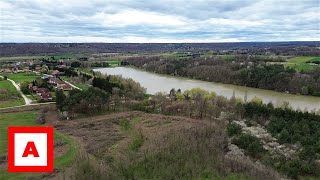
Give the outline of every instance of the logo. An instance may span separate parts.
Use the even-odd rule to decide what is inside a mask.
[[[8,171],[11,172],[53,172],[53,150],[54,152],[53,143],[53,127],[8,127]]]

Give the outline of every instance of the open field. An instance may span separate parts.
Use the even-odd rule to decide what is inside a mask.
[[[117,66],[122,62],[118,61],[108,61],[106,62],[112,66]]]
[[[23,111],[25,112],[5,113],[1,114],[0,119],[0,157],[5,157],[7,152],[7,126],[35,126],[37,125],[35,120],[39,111]],[[55,159],[54,163],[55,165],[55,169],[61,170],[72,165],[75,159],[78,152],[79,147],[78,143],[71,138],[55,130],[54,138],[55,146]],[[0,162],[0,167],[1,167],[0,171],[1,175],[0,179],[24,179],[28,177],[35,177],[44,176],[47,174],[35,173],[8,173],[6,169],[6,162]],[[52,118],[51,116],[47,118]]]
[[[71,83],[75,86],[83,90],[85,90],[89,88],[89,85],[87,84],[82,83],[78,82],[75,82],[73,78],[71,77],[63,76],[59,77],[63,80],[67,81]]]
[[[284,65],[295,69],[299,71],[311,69],[320,69],[320,66],[318,65],[311,65],[305,62],[310,61],[311,61],[319,59],[320,57],[309,57],[305,56],[303,57],[296,57],[288,60],[288,62],[283,63]]]
[[[19,83],[26,81],[30,82],[34,80],[36,80],[34,79],[41,76],[36,76],[35,73],[18,73],[16,74],[0,74],[0,75],[5,76],[6,76],[10,79],[11,79],[16,82]]]
[[[224,156],[224,148],[226,144],[223,125],[218,124],[204,120],[201,121],[184,117],[167,116],[150,114],[139,112],[125,112],[78,119],[56,123],[55,128],[67,134],[69,134],[80,139],[87,152],[100,162],[98,165],[93,162],[88,162],[98,170],[94,170],[86,166],[91,171],[82,174],[83,178],[95,177],[96,178],[102,177],[112,179],[179,179],[188,179],[192,178],[201,179],[250,179],[254,176],[266,179],[277,178],[277,175],[266,169],[255,167],[254,163],[246,159],[240,161],[230,158]]]
[[[16,89],[12,84],[10,81],[2,80],[0,80],[0,90],[4,90],[6,94],[0,94],[0,108],[9,107],[17,106],[25,104],[24,103],[24,102],[20,96]]]

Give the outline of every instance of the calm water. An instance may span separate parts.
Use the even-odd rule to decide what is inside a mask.
[[[153,94],[157,92],[169,92],[173,88],[177,89],[186,90],[193,88],[201,88],[209,91],[213,91],[220,95],[230,98],[235,93],[236,97],[244,98],[247,92],[247,99],[249,100],[255,97],[259,97],[266,103],[271,102],[278,106],[283,104],[284,101],[289,102],[292,107],[296,109],[307,110],[320,110],[320,97],[305,96],[288,94],[267,90],[258,89],[232,85],[223,84],[190,79],[166,75],[162,75],[144,71],[143,70],[127,67],[117,67],[113,68],[108,68],[94,69],[94,70],[105,74],[114,75],[121,75],[126,78],[131,78],[139,83],[147,89],[147,93]]]

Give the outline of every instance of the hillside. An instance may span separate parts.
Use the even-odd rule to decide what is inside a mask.
[[[228,149],[228,142],[224,123],[218,121],[200,120],[184,117],[169,116],[141,113],[143,112],[124,112],[66,121],[56,121],[52,122],[57,130],[72,136],[80,141],[84,150],[87,155],[76,164],[77,168],[74,168],[72,173],[62,174],[57,174],[57,177],[68,177],[78,179],[99,179],[107,177],[111,179],[190,179],[194,178],[199,179],[210,179],[214,178],[233,179],[279,179],[279,175],[273,171],[244,157],[230,156],[226,156]]]

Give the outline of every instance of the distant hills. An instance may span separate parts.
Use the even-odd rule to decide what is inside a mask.
[[[320,55],[320,41],[296,41],[292,42],[246,42],[224,43],[0,43],[0,56],[28,55],[59,54],[70,53],[130,53],[170,53],[174,52],[195,53],[211,51],[219,53],[248,54],[263,54],[286,55]]]

